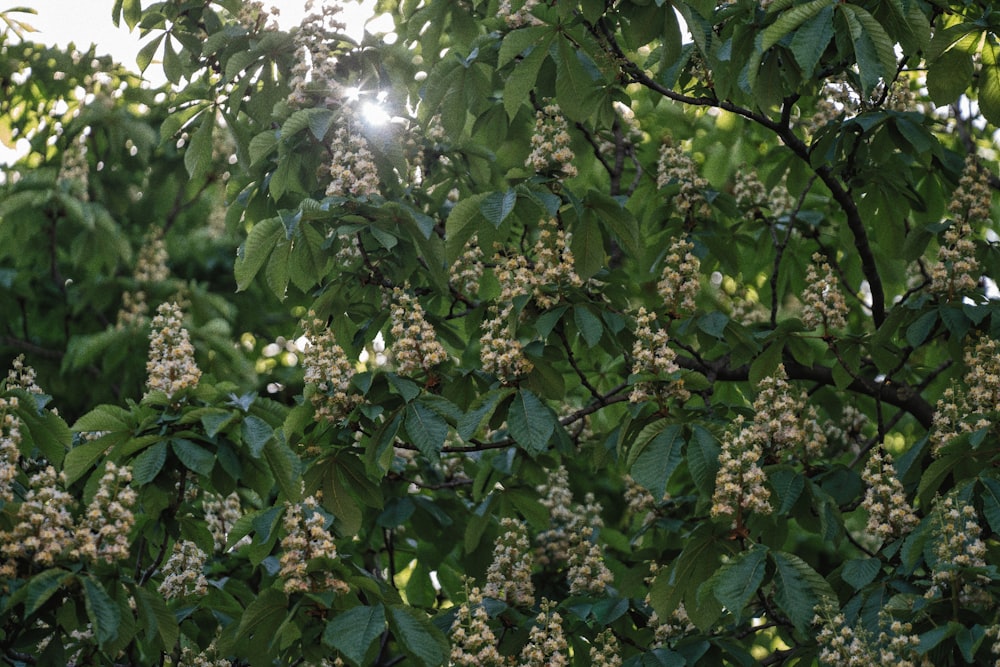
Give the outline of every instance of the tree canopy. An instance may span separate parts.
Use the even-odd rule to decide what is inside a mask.
[[[0,385],[0,657],[8,665],[863,665],[1000,664],[1000,311],[992,278],[1000,275],[993,192],[1000,186],[993,137],[1000,120],[1000,12],[983,0],[402,0],[379,0],[395,31],[348,38],[336,4],[321,3],[297,27],[283,28],[260,1],[117,0],[111,18],[144,36],[139,68],[162,68],[169,84],[157,89],[96,51],[33,44],[17,10],[0,10],[0,142],[30,146],[0,180],[0,362],[11,369]]]

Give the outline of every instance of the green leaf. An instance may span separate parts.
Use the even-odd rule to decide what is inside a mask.
[[[171,83],[178,84],[184,74],[182,65],[179,57],[173,46],[173,40],[168,36],[164,41],[163,66],[164,74]],[[168,35],[169,33],[163,33]]]
[[[605,252],[603,236],[601,230],[590,211],[586,211],[574,227],[571,242],[575,270],[582,280],[587,280],[595,275],[605,264]]]
[[[56,593],[73,575],[65,569],[59,568],[53,568],[44,571],[34,576],[27,585],[24,603],[25,607],[24,611],[25,617],[30,617]]]
[[[823,598],[836,599],[827,581],[798,556],[783,552],[771,552],[770,556],[776,568],[774,576],[775,593],[774,598],[775,602],[787,615],[790,621],[803,633],[809,632],[817,606]]]
[[[285,231],[279,217],[262,220],[251,229],[236,261],[234,270],[239,292],[247,289],[274,249]]]
[[[487,195],[481,194],[466,197],[457,202],[450,212],[445,222],[446,232],[446,259],[449,264],[454,263],[462,251],[466,243],[477,231],[477,223],[486,221],[481,212],[481,206]]]
[[[818,14],[825,8],[834,6],[838,0],[813,0],[810,2],[795,6],[782,13],[775,22],[768,26],[761,34],[760,52],[765,52],[787,35],[804,23]]]
[[[561,111],[570,121],[585,122],[599,106],[600,98],[594,85],[594,80],[580,59],[588,57],[567,38],[560,38],[558,44],[557,56],[556,97]]]
[[[637,455],[632,451],[629,458],[634,458],[630,472],[635,481],[648,489],[657,500],[663,498],[670,478],[683,459],[682,450],[684,445],[682,425],[669,423],[664,429],[642,446]]]
[[[765,577],[768,550],[766,546],[759,545],[738,555],[722,566],[712,578],[712,591],[717,600],[736,616],[741,617],[744,609],[757,592]]]
[[[262,419],[253,415],[248,415],[243,420],[241,424],[241,434],[244,442],[248,445],[251,455],[255,458],[259,458],[266,444],[272,437],[274,433],[273,427]]]
[[[266,588],[256,596],[245,610],[240,620],[237,634],[239,643],[244,647],[242,652],[248,655],[253,655],[270,664],[269,658],[275,654],[276,629],[280,627],[287,615],[287,599],[282,592],[274,588]]]
[[[524,58],[508,76],[504,84],[503,99],[504,108],[509,118],[513,120],[522,105],[531,99],[529,94],[535,87],[540,69],[548,54],[548,43],[535,47],[529,55]]]
[[[491,418],[497,407],[514,391],[509,388],[492,389],[491,391],[481,395],[471,409],[459,419],[456,430],[460,438],[465,442],[469,442],[475,435],[486,421]]]
[[[552,28],[548,26],[529,26],[529,27],[508,32],[504,37],[500,47],[497,63],[497,67],[501,68],[522,54],[530,47],[537,44],[546,36],[551,37],[554,33]]]
[[[960,49],[952,49],[944,53],[929,65],[926,79],[929,96],[934,103],[939,106],[948,106],[956,101],[972,84],[975,70],[972,56]]]
[[[599,317],[595,315],[589,306],[583,305],[576,305],[573,309],[574,321],[581,336],[589,348],[595,347],[600,341],[603,335],[604,327]]]
[[[147,640],[151,640],[154,633],[159,635],[164,647],[174,647],[179,636],[179,627],[175,615],[170,611],[162,597],[151,592],[141,587],[135,587],[134,590],[139,620],[145,627]]]
[[[833,23],[834,11],[832,6],[821,7],[818,14],[804,22],[794,35],[791,41],[790,47],[795,58],[804,73],[807,77],[812,75],[821,57],[834,36],[834,27]]]
[[[107,446],[106,442],[99,440],[87,442],[69,451],[65,458],[63,466],[63,472],[66,476],[67,485],[73,484],[92,468],[95,463],[102,457]]]
[[[285,444],[283,440],[279,442],[277,438],[270,438],[264,446],[264,457],[268,464],[281,492],[281,496],[285,499],[293,502],[298,500],[301,494],[301,482],[300,460],[292,450]]]
[[[513,189],[509,189],[505,192],[494,192],[487,195],[482,201],[480,205],[480,211],[486,220],[490,222],[498,228],[514,209],[517,197],[516,193]]]
[[[979,481],[983,487],[983,491],[981,495],[983,504],[983,512],[990,526],[994,533],[1000,533],[1000,480],[990,477],[980,476]]]
[[[695,608],[697,588],[717,570],[719,560],[723,550],[709,523],[705,522],[688,535],[681,553],[668,568],[660,571],[649,592],[651,605],[661,618],[668,618],[681,601],[685,602],[686,607]]]
[[[688,444],[687,453],[688,466],[695,484],[703,495],[710,496],[714,491],[716,474],[719,468],[719,456],[721,449],[715,436],[701,426],[695,426],[692,431],[693,436]]]
[[[555,421],[551,413],[534,393],[526,389],[522,389],[515,394],[508,416],[508,424],[510,433],[514,440],[526,451],[533,456],[544,452],[555,429]]]
[[[100,405],[78,419],[71,428],[74,432],[114,431],[124,430],[128,427],[129,411],[120,407],[111,405]]]
[[[146,449],[135,458],[132,464],[133,482],[140,486],[148,484],[154,480],[161,470],[166,460],[167,452],[167,443],[164,441],[160,441]]]
[[[978,95],[979,106],[983,115],[995,128],[1000,126],[1000,46],[995,41],[995,36],[987,33],[981,55],[983,61],[981,71]]]
[[[134,29],[141,19],[142,15],[142,10],[140,0],[123,0],[122,5],[122,15],[126,24],[130,31]]]
[[[865,558],[851,559],[844,564],[840,577],[857,591],[871,583],[881,570],[881,561],[877,558]]]
[[[437,461],[448,433],[448,424],[438,413],[422,402],[418,401],[407,404],[404,427],[411,440],[418,450],[432,461]]]
[[[841,3],[836,5],[846,20],[852,40],[864,94],[871,94],[881,80],[890,81],[895,74],[896,66],[894,43],[880,23],[868,12],[859,6]]]
[[[95,636],[100,645],[104,645],[116,639],[118,635],[120,620],[117,606],[99,582],[91,576],[83,576],[79,578],[83,586],[86,610]]]
[[[190,470],[200,475],[209,476],[215,463],[215,457],[212,453],[200,446],[186,439],[180,438],[171,439],[171,448],[182,464]]]
[[[784,515],[791,511],[805,487],[805,479],[803,475],[791,467],[783,466],[768,469],[768,479],[780,502],[777,514]]]
[[[389,625],[394,636],[406,655],[418,665],[426,667],[436,667],[447,663],[450,650],[449,644],[445,637],[423,613],[410,607],[392,605],[390,608]]]
[[[190,142],[185,146],[184,163],[191,180],[200,180],[209,172],[212,162],[212,136],[215,125],[215,116],[212,108],[203,112],[200,126],[190,137]]]
[[[140,73],[143,73],[151,63],[156,52],[167,33],[161,33],[148,42],[137,52],[136,59],[136,63]]]
[[[351,664],[361,666],[365,661],[365,656],[374,642],[386,629],[386,620],[383,605],[377,604],[373,606],[358,606],[337,615],[327,624],[323,634],[323,642],[340,652]]]

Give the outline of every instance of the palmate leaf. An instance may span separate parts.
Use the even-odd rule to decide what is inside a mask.
[[[555,430],[555,419],[551,412],[534,393],[524,388],[515,395],[508,414],[508,423],[511,436],[526,451],[533,456],[541,453],[546,449],[548,442]]]
[[[238,257],[234,269],[238,291],[246,290],[265,263],[285,231],[280,218],[276,217],[263,220],[258,223],[251,229]]]
[[[423,613],[410,607],[394,605],[390,607],[389,622],[390,629],[404,651],[416,665],[424,667],[435,667],[446,663],[450,646],[443,634],[430,621]]]
[[[979,107],[984,117],[995,127],[1000,127],[1000,45],[997,44],[993,35],[986,35],[984,45],[981,53],[983,64],[981,71],[978,95]]]
[[[838,0],[813,0],[810,2],[795,6],[782,13],[773,23],[764,30],[760,36],[760,53],[765,52],[794,30],[817,15],[824,9],[836,5]]]
[[[889,81],[895,74],[896,66],[894,43],[880,23],[867,11],[857,5],[840,4],[836,6],[846,21],[854,48],[863,90],[866,95],[871,93],[881,80]]]

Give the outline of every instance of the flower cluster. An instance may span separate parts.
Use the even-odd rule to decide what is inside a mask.
[[[974,344],[966,344],[964,351],[964,361],[968,369],[961,384],[946,387],[936,405],[930,439],[935,454],[954,437],[980,429],[993,427],[995,423],[994,415],[1000,407],[1000,344],[995,340],[984,336],[977,339]]]
[[[450,632],[451,648],[449,664],[461,667],[504,667],[510,663],[497,650],[498,641],[488,623],[489,619],[488,614],[483,604],[483,595],[476,586],[467,592],[467,600],[460,605],[451,626]]]
[[[284,582],[285,593],[302,592],[331,591],[339,594],[348,593],[349,585],[337,578],[326,568],[312,572],[308,571],[311,560],[318,559],[337,559],[337,548],[328,530],[328,519],[320,510],[316,496],[310,496],[300,504],[287,504],[283,521],[285,535],[281,540],[282,551],[279,576]]]
[[[614,577],[604,561],[603,550],[597,541],[594,526],[587,525],[579,528],[576,539],[572,539],[568,563],[567,578],[571,595],[594,594],[600,595],[606,593],[606,587],[614,584]]]
[[[933,667],[929,657],[918,652],[920,638],[912,632],[912,625],[898,620],[888,620],[880,614],[878,636],[863,626],[860,618],[854,626],[848,625],[844,613],[834,609],[831,603],[825,601],[818,609],[813,621],[818,626],[817,641],[820,647],[819,664],[831,667],[866,667],[891,664],[900,667]]]
[[[783,363],[779,364],[774,373],[761,380],[759,392],[753,403],[754,417],[752,426],[753,436],[774,454],[793,453],[800,447],[806,459],[815,458],[821,455],[826,445],[826,437],[819,425],[815,408],[807,405],[807,398],[804,391],[795,392],[788,382]]]
[[[535,275],[529,266],[526,258],[520,254],[507,257],[497,255],[495,273],[501,288],[500,294],[497,298],[497,304],[489,307],[482,326],[484,332],[481,340],[480,357],[484,372],[494,374],[503,381],[509,383],[530,372],[533,366],[523,353],[522,345],[516,337],[518,318],[513,315],[513,299],[532,293],[536,285]]]
[[[147,388],[149,392],[161,391],[171,398],[181,391],[196,386],[201,376],[201,372],[194,359],[194,350],[188,331],[182,325],[183,314],[179,305],[175,302],[168,302],[160,305],[151,325],[149,356],[146,366],[147,372]]]
[[[824,327],[826,331],[846,328],[846,318],[849,311],[842,292],[838,288],[839,282],[829,265],[820,253],[814,253],[806,277],[806,288],[802,296],[803,306],[803,324],[810,329]]]
[[[933,510],[936,528],[935,554],[937,558],[931,577],[932,584],[924,596],[931,600],[942,594],[946,595],[957,594],[962,605],[966,606],[981,602],[989,595],[985,586],[990,583],[989,577],[978,574],[971,575],[962,571],[972,568],[986,568],[986,546],[981,537],[982,529],[974,506],[960,501],[952,494],[936,500]]]
[[[449,359],[447,353],[438,340],[433,326],[426,320],[422,306],[415,298],[403,289],[396,287],[393,291],[393,302],[390,312],[391,327],[390,332],[394,340],[392,349],[397,371],[400,375],[410,376],[427,371]]]
[[[772,510],[770,499],[770,491],[765,485],[766,476],[759,463],[764,451],[763,442],[757,435],[757,431],[751,426],[745,428],[742,414],[735,417],[733,429],[723,441],[719,459],[720,466],[716,476],[711,516],[733,516],[735,526],[741,526],[745,513],[770,514]]]
[[[861,477],[868,487],[861,505],[868,512],[867,532],[884,540],[906,535],[915,528],[919,520],[908,501],[891,459],[881,446],[872,451]]]
[[[163,282],[169,278],[170,272],[167,263],[169,257],[161,227],[150,227],[141,246],[133,274],[133,279],[139,287],[135,292],[125,291],[122,295],[122,305],[117,316],[116,328],[143,325],[147,320],[148,306],[146,293],[142,287]]]
[[[231,667],[232,662],[218,655],[218,651],[214,640],[205,650],[195,650],[186,646],[182,648],[181,655],[176,667]]]
[[[243,514],[242,506],[239,495],[235,491],[225,497],[217,494],[207,494],[203,497],[202,506],[207,527],[212,534],[216,551],[221,552],[225,550],[228,540],[229,533],[236,521],[240,519]],[[241,542],[249,539],[245,536]]]
[[[248,0],[241,4],[239,12],[236,18],[240,25],[244,27],[250,34],[256,34],[263,30],[272,31],[279,29],[277,18],[280,14],[280,10],[273,6],[267,11],[264,7],[264,3],[260,0]]]
[[[449,278],[452,285],[460,294],[470,297],[475,297],[479,290],[480,284],[484,271],[483,258],[484,254],[474,235],[466,244],[463,252],[449,270]]]
[[[568,644],[562,626],[562,616],[554,609],[555,605],[543,598],[541,605],[541,611],[536,618],[536,623],[531,629],[528,642],[520,653],[519,667],[562,667],[569,664],[568,651]]]
[[[289,95],[287,101],[292,109],[304,108],[315,104],[314,97],[319,96],[323,105],[340,102],[342,95],[341,87],[337,82],[340,78],[336,72],[337,60],[335,50],[339,35],[346,29],[346,24],[336,18],[343,8],[339,3],[322,3],[319,13],[312,11],[314,0],[307,0],[305,7],[307,12],[298,29],[293,31],[292,38],[298,58],[292,72]]]
[[[708,181],[699,175],[695,162],[682,148],[666,143],[661,146],[658,165],[657,186],[663,188],[673,183],[679,184],[680,189],[674,200],[674,204],[681,217],[687,219],[691,217],[708,218],[711,214],[711,209],[703,193],[708,187]]]
[[[583,504],[576,503],[568,486],[568,472],[563,465],[549,472],[547,483],[535,489],[544,496],[538,502],[549,511],[550,527],[536,535],[536,561],[544,566],[567,565],[567,580],[573,594],[586,592],[603,593],[606,586],[612,584],[613,576],[604,561],[602,550],[596,539],[596,533],[604,525],[600,515],[602,509],[591,493],[586,494]]]
[[[309,343],[301,356],[304,373],[304,382],[315,387],[315,391],[308,394],[315,410],[315,421],[337,421],[349,413],[360,401],[360,396],[351,393],[351,379],[355,373],[355,365],[337,343],[333,333],[314,313],[310,313],[311,319],[303,323]]]
[[[163,580],[158,590],[167,600],[183,598],[194,596],[204,596],[208,589],[208,583],[204,573],[204,567],[208,556],[196,543],[189,541],[179,541],[174,543],[173,550],[167,561],[162,568]]]
[[[533,297],[538,306],[544,309],[553,306],[558,301],[559,287],[581,287],[582,280],[574,269],[574,257],[569,247],[569,240],[565,231],[560,228],[557,219],[550,218],[539,221],[539,235],[533,248],[535,256],[535,270],[531,273],[534,286]]]
[[[599,634],[589,650],[590,664],[595,667],[621,667],[622,663],[620,643],[612,630],[609,628]]]
[[[852,87],[842,78],[829,78],[819,93],[813,110],[808,116],[804,116],[801,122],[802,127],[807,137],[814,137],[828,124],[842,117],[855,116],[859,109],[860,99]]]
[[[991,192],[986,171],[978,166],[974,156],[970,156],[966,159],[965,168],[949,205],[949,212],[953,219],[938,250],[937,261],[931,267],[930,292],[950,298],[962,293],[972,291],[978,286],[979,264],[975,256],[974,229],[990,219]]]
[[[508,27],[512,29],[516,29],[525,26],[538,25],[542,23],[539,19],[532,14],[533,8],[539,4],[540,0],[525,0],[517,10],[513,10],[513,4],[511,0],[501,0],[498,10],[498,16],[503,19]]]
[[[641,517],[642,525],[646,525],[655,520],[658,501],[648,489],[634,480],[631,475],[626,474],[624,478],[625,485],[624,496],[628,514],[632,516]],[[661,501],[666,501],[670,494],[665,494]]]
[[[664,261],[664,265],[660,280],[657,285],[657,291],[668,313],[675,314],[693,312],[696,306],[695,300],[700,291],[699,273],[700,269],[700,261],[692,252],[694,245],[685,239],[679,238],[672,242]]]
[[[138,498],[136,491],[131,488],[132,470],[125,466],[116,466],[112,461],[107,461],[95,494],[85,512],[78,536],[80,557],[86,560],[110,563],[128,558],[130,552],[129,534],[135,523],[133,510]]]
[[[483,592],[484,596],[504,601],[513,606],[530,607],[535,603],[535,592],[531,577],[533,559],[526,523],[505,516],[501,521],[501,527],[504,531],[495,541],[492,561],[487,571],[487,582]]]
[[[48,466],[29,477],[29,488],[22,503],[18,508],[14,527],[9,531],[0,532],[0,554],[9,560],[0,568],[0,577],[16,577],[18,560],[31,567],[43,568],[52,566],[56,561],[64,557],[77,561],[79,555],[76,522],[72,513],[77,506],[71,494],[59,488],[56,482],[65,482],[65,475],[57,474],[53,466]]]
[[[670,382],[637,382],[633,387],[629,400],[634,403],[644,402],[655,395],[662,403],[672,398],[682,403],[690,397],[690,393],[684,387],[683,380],[678,377],[680,369],[676,361],[676,353],[669,345],[669,337],[665,328],[658,326],[655,330],[656,318],[655,313],[648,312],[641,306],[636,316],[636,339],[633,345],[632,375],[653,374]]]
[[[32,394],[43,394],[44,392],[37,383],[37,374],[33,367],[25,364],[25,356],[22,354],[16,357],[13,361],[6,378],[5,385],[6,389],[19,389]]]
[[[22,439],[21,429],[22,425],[19,416],[14,412],[18,407],[18,397],[12,397],[5,399],[0,397],[0,500],[10,502],[14,500],[14,491],[13,484],[19,472],[20,450]]]
[[[563,177],[572,178],[579,173],[574,163],[575,154],[570,146],[572,140],[568,130],[568,125],[558,105],[550,102],[537,112],[534,131],[530,140],[532,149],[524,165],[539,173],[549,171],[562,172]]]
[[[336,130],[330,146],[331,157],[328,166],[330,182],[326,189],[326,196],[368,196],[379,193],[379,177],[374,157],[364,136],[341,126]]]

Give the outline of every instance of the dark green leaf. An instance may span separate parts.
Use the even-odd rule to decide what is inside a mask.
[[[657,500],[663,497],[670,478],[683,459],[681,450],[684,445],[682,426],[676,424],[670,424],[641,448],[641,452],[635,457],[630,472],[635,481],[647,488]],[[630,459],[634,458],[630,451]]]
[[[533,392],[523,388],[515,394],[508,416],[508,424],[511,436],[526,451],[533,456],[542,453],[546,448],[555,428],[555,422],[551,413]]]
[[[828,583],[802,559],[795,555],[783,552],[770,552],[775,568],[774,582],[775,586],[775,603],[784,611],[795,626],[802,632],[807,632],[815,615],[817,606],[823,598],[834,600],[835,596]]]
[[[206,476],[210,475],[215,462],[215,457],[212,453],[200,446],[186,439],[180,438],[176,438],[171,441],[171,447],[178,459],[190,470],[200,475]]]
[[[62,568],[53,568],[44,571],[31,578],[27,585],[24,613],[26,617],[30,617],[56,593],[68,579],[74,575]]]
[[[845,563],[840,577],[857,591],[871,583],[879,573],[881,568],[881,561],[877,558],[872,557],[870,558],[861,558],[849,560]]]
[[[425,667],[437,667],[447,662],[449,653],[449,644],[444,636],[428,619],[423,613],[413,608],[395,605],[390,607],[389,624],[391,631],[405,653],[418,665]]]
[[[592,311],[589,306],[579,305],[574,307],[574,321],[581,336],[587,344],[588,348],[592,348],[599,343],[603,335],[603,325],[601,321]]]
[[[374,606],[358,606],[337,615],[327,624],[323,634],[323,642],[340,652],[351,664],[360,666],[364,663],[367,652],[377,638],[382,634],[386,627],[384,609],[380,603]]]
[[[120,619],[117,606],[105,590],[101,583],[91,576],[84,576],[79,578],[83,586],[86,611],[96,638],[101,645],[107,644],[115,639],[118,635]]]
[[[243,420],[241,424],[241,432],[244,443],[248,445],[251,455],[255,458],[259,458],[266,444],[273,435],[274,429],[266,422],[258,417],[251,415],[247,415]]]
[[[421,453],[433,461],[438,460],[448,432],[448,423],[435,411],[422,402],[410,402],[406,408],[406,415],[404,427],[411,440]]]
[[[164,441],[160,441],[147,448],[134,459],[132,466],[133,478],[133,482],[139,486],[148,484],[154,480],[161,470],[166,460],[167,452],[167,443]]]
[[[764,580],[768,550],[766,546],[756,546],[751,549],[743,552],[723,565],[712,578],[712,591],[716,598],[731,612],[738,617],[742,617],[742,612],[757,591]]]

